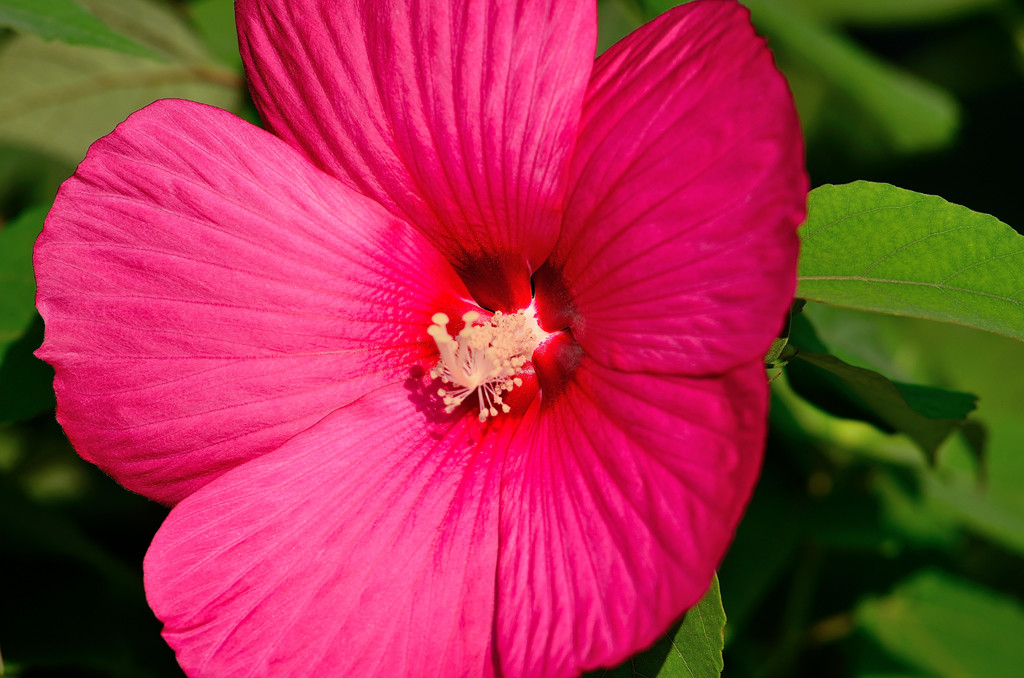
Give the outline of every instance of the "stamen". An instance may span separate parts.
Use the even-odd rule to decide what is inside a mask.
[[[522,385],[523,381],[517,375],[529,360],[545,333],[538,327],[532,308],[507,315],[498,310],[489,320],[476,324],[481,315],[475,311],[468,311],[463,316],[464,326],[454,338],[447,330],[448,316],[442,313],[435,313],[427,331],[437,344],[440,360],[429,374],[451,387],[439,388],[437,393],[444,403],[446,412],[450,413],[475,391],[478,399],[480,422],[511,409],[503,400],[502,394]]]

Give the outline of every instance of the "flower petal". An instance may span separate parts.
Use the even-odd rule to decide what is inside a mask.
[[[314,162],[420,227],[460,270],[478,301],[489,308],[509,310],[526,306],[530,300],[529,274],[545,260],[557,235],[571,153],[596,43],[596,8],[593,2],[534,0],[495,2],[488,0],[442,0],[384,3],[374,0],[238,0],[237,9],[241,49],[254,99],[268,128],[307,154]]]
[[[571,326],[578,341],[595,359],[618,369],[700,374],[721,371],[764,354],[780,327],[794,290],[798,241],[795,228],[803,219],[807,187],[799,126],[789,92],[763,41],[754,34],[745,9],[736,1],[702,0],[676,8],[625,38],[598,59],[588,92],[571,177],[565,222],[549,267],[537,273],[537,293],[542,321],[547,329]]]
[[[573,677],[583,671],[615,665],[647,646],[704,593],[733,533],[757,477],[764,444],[767,386],[760,359],[719,377],[699,378],[615,372],[586,357],[558,396],[545,402],[534,419],[525,421],[508,452],[502,482],[496,642],[504,676]]]
[[[503,451],[480,441],[480,425],[472,416],[450,417],[415,402],[423,379],[408,383],[385,387],[338,411],[272,453],[225,474],[176,506],[155,538],[144,563],[147,596],[182,667],[191,678],[267,676],[490,676],[497,538],[497,503]]]
[[[135,114],[110,135],[95,144],[75,175],[61,189],[35,250],[39,308],[46,322],[46,339],[38,355],[55,366],[59,419],[77,450],[128,487],[164,503],[174,503],[229,468],[273,449],[334,410],[384,383],[402,379],[410,366],[436,351],[425,331],[435,311],[461,312],[469,295],[448,263],[415,230],[313,166],[283,142],[225,112],[190,102],[163,100]]]

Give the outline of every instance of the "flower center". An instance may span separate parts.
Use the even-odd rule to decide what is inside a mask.
[[[518,376],[538,345],[548,335],[538,325],[532,308],[508,314],[498,311],[488,320],[482,322],[479,312],[469,311],[462,316],[465,326],[453,338],[447,330],[448,316],[443,313],[435,313],[428,331],[439,349],[440,360],[429,374],[452,387],[437,390],[445,405],[445,411],[450,413],[475,391],[479,402],[479,418],[481,422],[501,411],[507,413],[511,408],[503,402],[502,394],[522,385],[522,379]]]

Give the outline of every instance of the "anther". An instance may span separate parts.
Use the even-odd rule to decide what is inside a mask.
[[[439,388],[437,393],[445,405],[445,411],[451,413],[473,393],[477,393],[480,421],[499,415],[499,411],[507,413],[512,409],[502,401],[502,394],[522,385],[524,380],[516,376],[530,359],[541,338],[541,333],[531,310],[527,313],[522,310],[508,315],[499,311],[487,320],[480,322],[481,314],[472,310],[463,314],[464,327],[453,337],[447,330],[448,316],[438,312],[431,317],[432,325],[426,330],[436,343],[439,353],[439,361],[431,371],[430,375],[453,388]]]

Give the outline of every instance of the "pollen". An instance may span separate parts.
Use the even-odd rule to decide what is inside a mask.
[[[453,337],[447,329],[448,315],[436,312],[427,331],[438,347],[440,360],[429,374],[446,385],[436,392],[442,398],[446,412],[451,413],[476,391],[479,405],[479,418],[481,422],[502,412],[507,413],[511,409],[503,400],[503,395],[522,385],[522,379],[518,376],[545,334],[539,327],[532,308],[508,314],[497,311],[490,319],[483,320],[477,311],[469,311],[463,315],[464,327]]]

